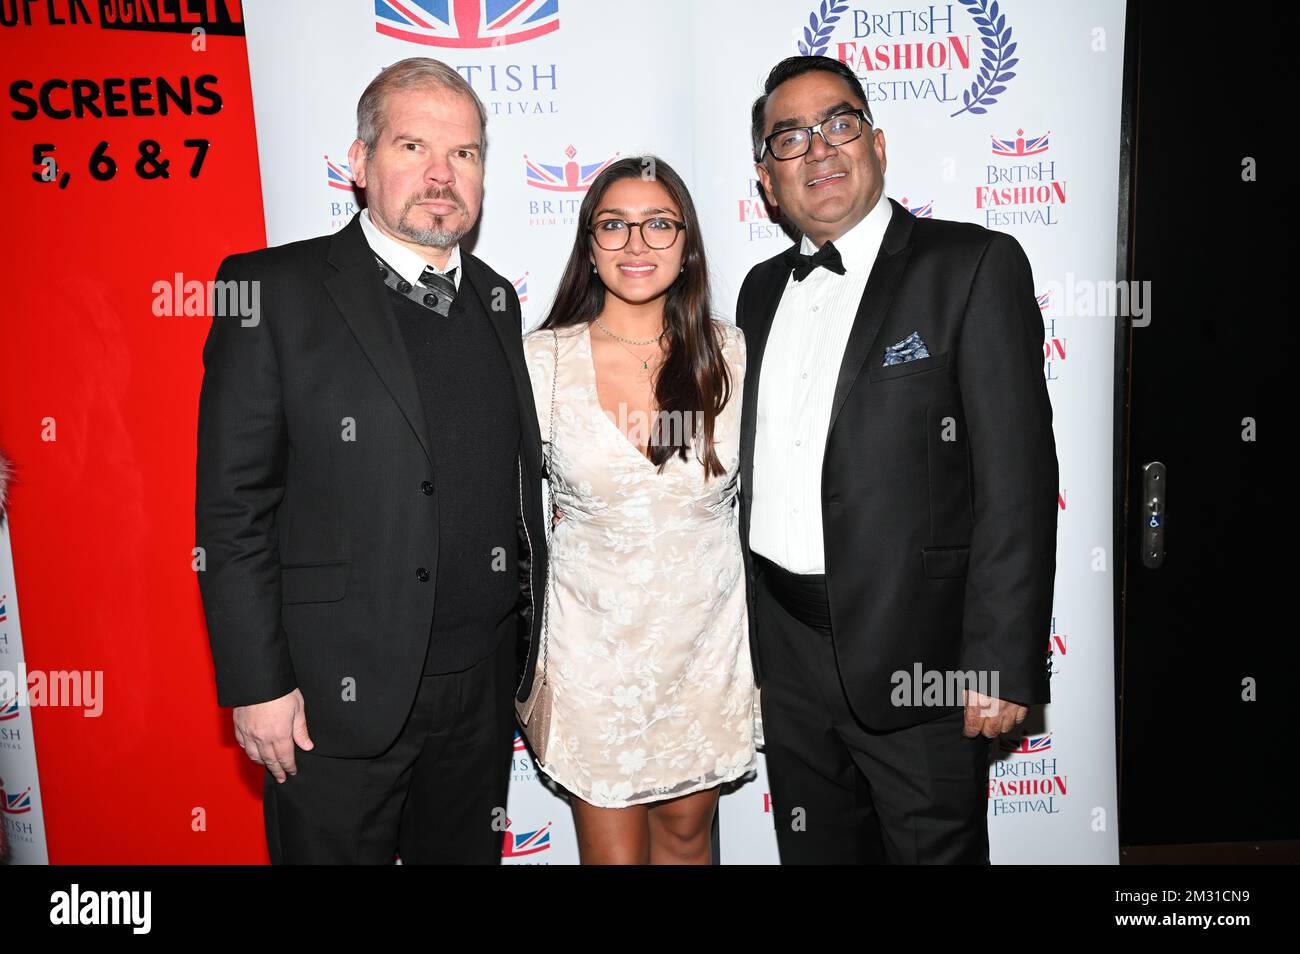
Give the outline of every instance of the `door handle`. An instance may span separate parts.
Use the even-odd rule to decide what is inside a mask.
[[[1145,568],[1156,569],[1163,565],[1166,515],[1167,468],[1162,462],[1150,462],[1143,466],[1142,547],[1142,561]]]

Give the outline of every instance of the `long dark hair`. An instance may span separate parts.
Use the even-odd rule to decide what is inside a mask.
[[[631,156],[614,161],[595,178],[580,207],[575,241],[549,313],[539,327],[557,329],[591,322],[604,308],[606,288],[589,263],[592,240],[589,229],[605,192],[618,179],[652,178],[660,183],[680,210],[686,226],[679,240],[685,242],[681,271],[666,292],[664,311],[668,353],[659,369],[654,388],[656,415],[650,437],[649,458],[660,470],[675,453],[686,461],[688,447],[694,439],[707,478],[726,474],[714,445],[714,423],[733,392],[731,376],[723,356],[720,334],[712,318],[707,265],[696,210],[683,180],[669,164],[655,156]],[[663,420],[699,421],[698,433],[695,427],[661,427]]]

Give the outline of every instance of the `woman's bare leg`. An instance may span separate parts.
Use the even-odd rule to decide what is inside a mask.
[[[715,786],[710,789],[650,804],[648,810],[648,823],[650,835],[650,864],[711,864],[711,829],[720,789]]]

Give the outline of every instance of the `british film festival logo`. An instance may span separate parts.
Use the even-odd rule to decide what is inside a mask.
[[[511,783],[533,782],[537,777],[537,771],[525,738],[516,727],[513,744],[511,779]]]
[[[0,699],[0,749],[16,751],[22,749],[22,733],[18,725],[15,721],[20,715],[20,705],[19,698],[16,694],[6,699]]]
[[[989,814],[994,817],[1015,814],[1058,814],[1063,807],[1062,800],[1068,796],[1069,777],[1061,771],[1053,746],[1053,733],[1000,739],[1000,748],[1005,757],[994,759],[991,764],[988,791]]]
[[[577,160],[578,151],[571,143],[565,150],[565,161],[558,163],[547,163],[531,159],[528,155],[524,155],[526,185],[544,194],[528,199],[529,226],[575,225],[582,197],[598,174],[618,158],[619,153],[597,162],[582,163]]]
[[[900,205],[916,218],[933,218],[933,200],[923,202],[912,203],[908,197],[904,196],[898,200]]]
[[[862,81],[868,102],[932,101],[947,107],[957,107],[949,116],[986,114],[1017,75],[1012,69],[1019,63],[1012,31],[996,0],[959,0],[959,4],[928,5],[877,12],[853,6],[846,0],[824,0],[810,15],[796,46],[802,55],[831,56],[849,66]]]
[[[1044,374],[1049,386],[1054,380],[1059,380],[1067,357],[1067,339],[1058,334],[1056,316],[1049,316],[1049,311],[1053,308],[1054,297],[1050,289],[1036,296],[1038,305],[1043,317],[1044,327]]]
[[[507,818],[507,827],[504,833],[502,855],[503,859],[515,859],[538,855],[551,847],[551,821],[537,829],[521,832],[512,831],[513,820]]]
[[[36,844],[36,826],[33,821],[33,810],[32,787],[28,785],[24,786],[10,775],[8,779],[0,776],[0,815],[10,845],[21,844],[31,846]]]
[[[996,228],[1012,225],[1055,225],[1060,223],[1059,208],[1066,203],[1066,182],[1058,179],[1054,160],[1047,155],[1050,148],[1050,130],[1037,135],[1027,136],[1024,129],[1017,129],[1014,136],[1003,138],[990,135],[992,159],[985,167],[984,181],[975,187],[975,211],[983,214],[985,227]]]
[[[9,816],[23,815],[31,812],[33,806],[31,797],[32,789],[30,785],[20,791],[6,790],[4,778],[0,778],[0,811]]]
[[[348,163],[344,160],[334,160],[325,154],[325,184],[327,188],[338,191],[330,193],[328,209],[331,230],[336,231],[346,225],[359,209],[356,196],[354,179]]]
[[[477,51],[510,48],[553,34],[559,29],[559,0],[375,0],[375,32],[408,43],[432,48],[428,52],[457,69],[479,96],[490,115],[538,115],[558,113],[556,62],[540,62],[526,56],[519,57],[523,62],[483,62]],[[468,62],[457,62],[457,51],[465,51]]]

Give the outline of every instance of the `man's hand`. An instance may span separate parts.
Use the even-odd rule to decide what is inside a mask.
[[[971,739],[980,733],[991,739],[1007,731],[1013,726],[1023,722],[1027,714],[1027,707],[985,695],[968,689],[965,693],[965,709],[963,735]]]
[[[281,784],[286,780],[286,773],[297,775],[294,742],[306,751],[315,747],[309,737],[305,717],[304,699],[298,688],[283,696],[266,702],[233,708],[233,716],[236,739],[252,761],[264,764]]]

